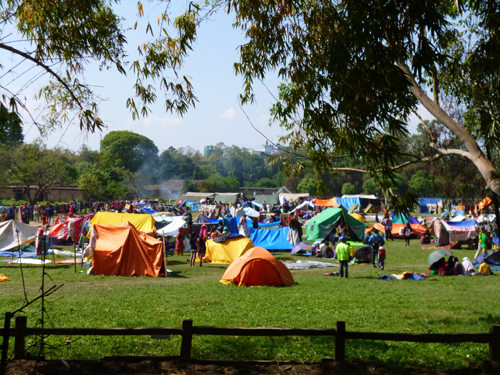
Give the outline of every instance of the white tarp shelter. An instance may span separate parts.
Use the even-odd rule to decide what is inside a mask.
[[[174,236],[178,234],[179,230],[182,226],[186,224],[186,222],[183,217],[177,217],[176,219],[166,226],[156,231],[159,236],[165,235],[166,236]]]
[[[8,220],[0,223],[0,251],[3,251],[15,248],[18,246],[23,246],[30,243],[34,241],[38,228],[13,220]]]
[[[316,208],[314,207],[318,207],[316,204],[311,202],[306,201],[296,207],[291,211],[294,212],[298,210],[303,211],[308,211],[310,207],[312,209]]]

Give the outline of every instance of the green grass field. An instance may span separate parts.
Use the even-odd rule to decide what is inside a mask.
[[[410,248],[404,247],[403,239],[387,243],[386,269],[382,272],[367,265],[349,266],[349,279],[321,276],[326,272],[337,271],[331,268],[292,271],[296,284],[293,288],[224,286],[219,281],[227,265],[207,265],[190,269],[186,256],[170,256],[168,268],[174,271],[172,277],[159,279],[147,278],[99,277],[75,273],[73,265],[48,265],[47,272],[51,278],[47,284],[64,284],[61,290],[49,298],[47,308],[53,327],[146,327],[159,326],[180,327],[183,319],[193,319],[194,325],[248,327],[334,328],[337,320],[345,321],[348,331],[434,333],[488,332],[491,324],[500,324],[500,294],[497,277],[434,277],[425,281],[378,281],[380,274],[408,271],[427,272],[426,260],[432,250],[423,250],[415,239]],[[194,337],[192,357],[205,359],[288,360],[317,361],[324,357],[333,357],[334,338],[321,337],[254,338],[238,337]],[[488,346],[483,344],[425,344],[353,340],[348,342],[346,355],[349,360],[367,360],[406,366],[432,368],[458,368],[466,366],[468,361],[477,362],[488,359]],[[171,340],[156,340],[140,337],[53,337],[48,340],[55,348],[47,354],[51,358],[83,359],[98,358],[108,355],[179,355],[180,337],[173,336]],[[23,304],[23,289],[19,266],[0,262],[0,272],[14,281],[0,283],[0,319],[5,311],[15,310]],[[26,287],[31,299],[38,295],[41,281],[41,266],[24,266]],[[35,326],[40,316],[40,305],[36,304],[26,310],[29,326]],[[473,258],[474,252],[470,250],[454,250],[455,256]],[[278,252],[276,258],[305,259]]]

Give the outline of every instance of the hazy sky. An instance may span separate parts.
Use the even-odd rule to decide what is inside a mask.
[[[245,42],[240,31],[232,28],[233,17],[221,12],[201,26],[196,44],[181,72],[190,77],[199,101],[183,118],[166,112],[162,103],[163,97],[159,94],[157,104],[152,107],[153,113],[147,118],[133,120],[130,112],[126,107],[126,98],[133,96],[134,75],[131,71],[126,77],[113,70],[101,72],[94,66],[87,67],[86,82],[96,86],[95,89],[105,101],[101,104],[100,115],[107,125],[107,129],[102,133],[82,134],[76,122],[68,127],[65,123],[62,128],[49,138],[48,147],[57,145],[76,150],[84,143],[92,149],[99,149],[99,139],[112,130],[129,130],[153,139],[160,152],[171,146],[178,147],[189,146],[202,151],[205,145],[214,145],[219,142],[240,147],[259,148],[266,142],[265,138],[254,129],[239,106],[237,97],[242,91],[243,79],[234,75],[233,65],[238,59],[237,47]],[[269,76],[264,83],[256,82],[255,87],[257,103],[244,106],[245,110],[253,124],[270,139],[277,143],[279,136],[283,134],[281,127],[268,125],[269,111],[273,98],[268,89],[274,94],[279,82],[275,76]],[[135,59],[135,47],[145,41],[145,21],[140,21],[136,31],[127,31],[129,60]],[[137,2],[124,2],[116,9],[125,19],[125,25],[131,29],[136,19],[135,12]],[[33,109],[38,106],[32,99],[43,80],[23,90],[29,108]],[[25,140],[30,141],[39,136],[37,128],[29,125],[29,118],[25,117]],[[146,10],[146,15],[155,20],[161,8],[155,7]],[[0,51],[0,61],[15,62],[10,55]],[[414,130],[418,121],[412,118],[410,129]],[[12,83],[13,90],[18,89],[19,79]],[[430,118],[426,111],[420,111],[421,117]],[[8,81],[9,76],[1,78],[3,84]]]

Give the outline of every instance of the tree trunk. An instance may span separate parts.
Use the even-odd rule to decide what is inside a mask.
[[[412,85],[412,91],[415,96],[420,102],[434,117],[451,131],[462,141],[468,151],[458,150],[445,150],[439,149],[439,152],[446,154],[455,154],[464,156],[471,160],[483,177],[487,184],[486,188],[500,196],[500,174],[496,169],[490,160],[486,158],[474,138],[468,133],[466,129],[450,117],[438,104],[431,100],[414,79],[409,67],[403,64],[398,65],[404,71]]]
[[[492,198],[494,205],[494,210],[496,219],[497,229],[497,230],[500,229],[500,216],[498,202],[498,197],[497,193],[493,192],[492,197]],[[490,146],[488,143],[486,147],[487,152],[487,156],[490,161],[491,161],[491,157]]]

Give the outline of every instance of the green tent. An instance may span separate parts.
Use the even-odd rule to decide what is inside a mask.
[[[351,240],[358,241],[362,241],[364,237],[366,225],[353,217],[343,208],[339,207],[334,207],[332,208],[328,208],[324,211],[310,220],[307,225],[306,238],[309,241],[321,240],[327,237],[338,225],[342,224],[346,226],[350,233]]]
[[[268,204],[279,205],[279,195],[277,194],[273,195],[257,195],[255,198],[256,202],[262,204],[264,203],[264,201]]]
[[[410,221],[406,215],[400,214],[396,214],[392,219],[393,224],[405,224]]]
[[[221,193],[223,194],[216,193],[215,196],[214,201],[218,203],[227,204],[236,202],[239,203],[239,194],[236,193],[232,194],[227,194]]]

